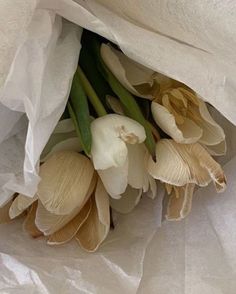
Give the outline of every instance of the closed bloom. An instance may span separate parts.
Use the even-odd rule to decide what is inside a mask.
[[[212,118],[207,108],[206,103],[191,90],[183,85],[179,84],[178,86],[168,88],[164,87],[162,91],[158,94],[156,99],[152,103],[151,108],[154,119],[161,129],[177,142],[182,143],[189,144],[198,142],[204,145],[212,155],[220,155],[224,154],[226,150],[225,135],[223,130]]]
[[[124,198],[127,192],[129,195],[133,188],[139,190],[135,193],[137,202],[141,195],[141,191],[147,191],[150,187],[155,195],[155,182],[148,173],[146,167],[148,156],[148,151],[143,143],[146,137],[144,128],[137,122],[127,117],[115,114],[110,114],[94,120],[91,125],[92,139],[93,137],[92,144],[91,154],[95,169],[96,169],[109,195],[114,198]]]
[[[9,210],[10,217],[14,218],[20,214],[29,207],[28,213],[23,225],[25,230],[33,237],[37,237],[41,235],[47,236],[47,243],[51,245],[62,244],[67,242],[74,238],[78,241],[82,248],[88,251],[95,251],[107,236],[110,226],[109,197],[102,183],[96,173],[90,160],[86,157],[73,151],[61,151],[55,153],[47,159],[40,169],[41,182],[39,183],[37,194],[32,198],[20,194],[14,199]]]

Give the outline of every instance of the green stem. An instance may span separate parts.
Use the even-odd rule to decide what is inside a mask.
[[[103,116],[107,114],[107,113],[103,105],[97,95],[93,88],[80,67],[78,65],[77,72],[83,86],[85,92],[94,108],[98,116]]]

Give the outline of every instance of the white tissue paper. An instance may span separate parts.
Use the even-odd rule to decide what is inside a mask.
[[[219,159],[224,166],[228,181],[228,188],[224,194],[216,195],[212,185],[205,189],[199,189],[195,194],[192,212],[188,218],[181,222],[161,223],[163,189],[159,188],[157,200],[152,200],[144,197],[139,205],[131,214],[124,216],[116,215],[116,226],[98,252],[91,254],[83,253],[74,242],[57,248],[47,246],[43,240],[31,240],[22,230],[20,221],[0,226],[0,293],[105,293],[212,294],[236,294],[236,235],[235,231],[236,219],[235,183],[236,163],[236,106],[235,92],[236,88],[236,1],[199,0],[167,1],[155,0],[131,0],[127,1],[115,0],[76,0],[5,0],[0,3],[0,204],[4,204],[14,192],[20,192],[33,197],[39,178],[37,174],[40,154],[65,107],[72,79],[78,60],[82,27],[92,30],[118,44],[124,53],[136,61],[186,84],[197,92],[218,110],[212,109],[214,116],[226,131],[228,150],[226,157]]]

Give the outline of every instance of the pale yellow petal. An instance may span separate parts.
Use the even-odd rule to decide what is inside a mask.
[[[221,191],[225,189],[226,185],[226,180],[222,168],[209,154],[200,144],[178,144],[172,140],[162,139],[156,144],[156,162],[154,162],[152,158],[149,159],[148,166],[149,173],[155,178],[175,186],[183,186],[189,183],[194,183],[200,186],[206,186],[213,180],[216,187],[217,191]]]
[[[82,146],[78,137],[73,137],[61,141],[57,143],[52,147],[50,151],[43,153],[40,160],[41,162],[45,162],[53,153],[60,151],[72,151],[79,152],[83,151]]]
[[[156,179],[163,181],[161,182],[172,184],[178,186],[182,186],[189,182],[191,179],[190,169],[188,165],[182,158],[176,149],[172,144],[173,140],[162,139],[157,143],[156,148],[156,163],[150,156],[148,163],[148,170],[151,176]]]
[[[151,109],[153,117],[158,126],[167,134],[175,140],[176,142],[181,143],[186,143],[186,144],[198,142],[197,141],[201,138],[202,134],[202,129],[191,120],[186,118],[184,118],[181,125],[177,124],[174,115],[170,113],[168,109],[161,105],[155,102],[152,102]]]
[[[75,131],[74,123],[73,122],[71,118],[67,118],[69,119],[64,119],[59,121],[53,132],[53,134],[64,133],[69,133],[73,131]]]
[[[195,185],[193,184],[188,184],[182,187],[176,187],[176,189],[173,189],[170,195],[168,204],[167,209],[166,219],[170,221],[175,221],[180,220],[184,218],[190,213],[192,204],[192,198],[194,190]],[[176,191],[178,191],[178,195],[176,195]]]
[[[34,197],[30,197],[22,194],[19,194],[14,200],[9,210],[9,215],[11,219],[12,219],[18,216],[22,213],[29,207],[30,207],[32,203],[36,201],[38,198],[37,193]]]
[[[13,200],[11,200],[7,202],[4,206],[0,207],[0,224],[7,223],[8,223],[12,220],[11,219],[9,215],[9,210],[12,204]]]
[[[203,145],[205,149],[209,152],[210,155],[215,156],[222,156],[226,154],[227,148],[226,142],[225,140],[220,143],[216,145],[213,145],[209,146],[211,145],[206,146],[208,145]]]
[[[215,122],[213,118],[211,116],[207,108],[206,103],[199,98],[199,111],[202,118],[202,120],[198,122],[199,126],[203,129],[203,134],[199,142],[210,146],[219,144],[223,141],[225,141],[225,135],[224,131],[220,125]]]
[[[151,199],[155,199],[157,195],[157,184],[154,178],[149,175],[148,180],[149,178],[149,190],[147,192],[147,197],[148,195]]]
[[[76,239],[79,243],[81,247],[87,251],[92,252],[96,251],[100,245],[105,239],[109,233],[110,225],[110,216],[109,201],[109,197],[101,181],[99,180],[96,187],[95,196],[92,198],[93,202],[91,212],[86,220],[79,229],[78,233],[76,235]]]
[[[61,151],[56,153],[55,153],[41,166],[40,171],[41,181],[38,186],[38,196],[42,203],[49,212],[60,215],[66,215],[71,213],[75,207],[78,207],[85,203],[86,196],[94,173],[94,169],[90,160],[83,155],[72,151]]]
[[[36,238],[44,235],[43,234],[36,226],[35,223],[35,218],[38,204],[36,200],[31,206],[29,212],[28,212],[26,217],[23,223],[23,227],[24,231],[26,231],[31,237]]]
[[[138,96],[151,99],[152,97],[153,86],[154,82],[155,72],[147,68],[142,65],[137,63],[129,58],[121,52],[117,50],[112,47],[102,43],[101,50],[101,56],[106,65],[123,86],[136,96]],[[139,87],[143,85],[146,87]]]
[[[132,211],[138,203],[142,195],[142,189],[135,189],[128,185],[126,191],[122,194],[120,199],[116,199],[110,198],[110,204],[113,209],[120,213],[128,213]]]
[[[124,115],[124,110],[120,101],[120,100],[112,96],[108,95],[107,94],[106,99],[107,103],[111,109],[112,109],[114,113],[122,115]]]
[[[73,211],[70,214],[66,215],[58,215],[50,213],[42,204],[40,200],[38,203],[38,210],[37,208],[35,223],[39,230],[43,232],[45,236],[46,235],[51,235],[62,228],[74,218],[80,211],[84,206],[87,201],[93,192],[97,181],[97,175],[95,174],[90,185],[89,189],[85,198],[85,202],[78,206],[79,207],[74,207]]]
[[[88,217],[90,213],[92,204],[90,197],[87,202],[77,215],[68,223],[62,228],[51,235],[49,237],[47,241],[47,244],[52,245],[59,245],[64,244],[70,241],[76,234],[81,226]]]

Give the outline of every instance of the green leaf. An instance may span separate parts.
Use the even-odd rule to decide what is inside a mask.
[[[68,107],[69,113],[75,126],[76,131],[79,138],[81,142],[84,152],[88,155],[90,155],[92,142],[92,137],[90,127],[91,120],[90,119],[89,108],[88,104],[87,97],[84,91],[79,77],[77,73],[75,73],[70,94],[70,100],[67,105]]]
[[[114,92],[112,90],[107,82],[101,74],[98,69],[95,62],[94,61],[93,55],[91,54],[90,49],[89,50],[90,45],[86,43],[83,43],[82,48],[80,52],[79,64],[94,90],[100,99],[106,109],[108,111],[106,97],[107,95],[111,96],[115,96]]]
[[[76,74],[77,74],[81,82],[81,84],[85,92],[94,108],[98,116],[103,116],[107,114],[107,113],[104,107],[96,93],[93,88],[89,81],[85,75],[80,67],[78,66]]]

